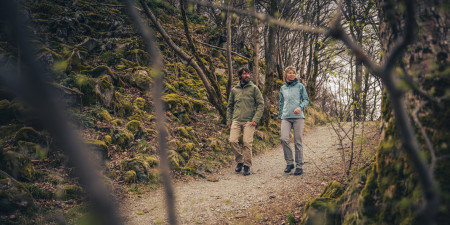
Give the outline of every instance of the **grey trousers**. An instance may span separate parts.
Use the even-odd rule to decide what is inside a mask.
[[[294,161],[291,147],[289,145],[289,140],[290,130],[293,129],[294,131],[294,136],[295,156],[296,168],[302,168],[303,163],[303,153],[302,138],[304,126],[304,119],[283,119],[281,123],[281,137],[280,137],[283,148],[284,155],[287,165],[293,165]]]

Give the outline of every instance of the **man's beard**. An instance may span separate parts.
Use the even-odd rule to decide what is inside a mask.
[[[240,81],[241,84],[245,85],[249,83],[250,79],[246,80],[243,78],[241,78]]]

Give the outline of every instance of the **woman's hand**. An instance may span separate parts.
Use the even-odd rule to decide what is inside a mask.
[[[301,110],[300,108],[296,108],[294,111],[294,114],[300,114]]]

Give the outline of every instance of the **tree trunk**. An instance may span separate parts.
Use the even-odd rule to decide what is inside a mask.
[[[256,19],[252,19],[252,31],[253,29],[252,37],[253,51],[254,53],[253,58],[253,81],[255,85],[259,86],[259,35],[258,22]],[[255,14],[256,12],[256,1],[253,1],[252,6],[252,10]]]
[[[233,0],[229,0],[227,4],[228,5],[227,16],[227,20],[226,24],[227,30],[227,57],[228,75],[228,79],[226,89],[226,100],[227,98],[228,100],[231,89],[232,83],[233,70],[232,66],[231,47],[232,38],[231,37],[231,14],[229,10],[233,3]]]
[[[276,33],[275,31],[276,27],[272,25],[269,25],[268,37],[267,38],[268,45],[266,46],[265,57],[266,66],[265,81],[265,85],[263,93],[265,104],[264,111],[262,119],[262,123],[267,127],[269,123],[271,104],[273,101],[272,99],[274,83],[274,77],[276,77],[276,60],[275,45],[275,37]],[[274,16],[277,11],[278,5],[276,0],[271,0],[269,4],[270,4],[269,9],[269,15]]]

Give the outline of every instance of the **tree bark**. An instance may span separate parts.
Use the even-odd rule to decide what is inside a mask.
[[[226,24],[227,30],[227,59],[228,75],[228,79],[226,89],[226,99],[228,99],[230,94],[232,83],[233,70],[232,66],[231,47],[232,38],[231,37],[231,14],[228,8],[227,13],[227,20]],[[233,0],[229,0],[227,4],[229,9],[232,6],[233,2]]]

